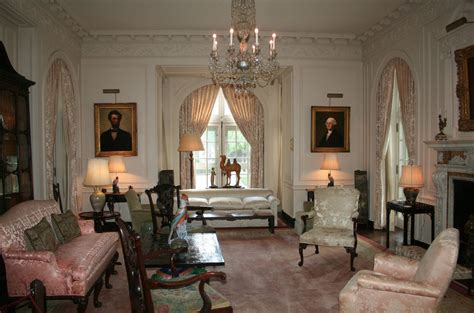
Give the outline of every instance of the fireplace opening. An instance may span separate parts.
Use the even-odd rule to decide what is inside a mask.
[[[465,266],[473,267],[474,263],[474,181],[457,179],[453,179],[453,226],[459,230],[460,236],[460,246],[459,250],[458,263]],[[470,221],[469,217],[472,215],[473,217]]]

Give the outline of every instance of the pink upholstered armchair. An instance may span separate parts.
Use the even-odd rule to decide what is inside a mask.
[[[441,301],[450,283],[457,261],[459,246],[459,231],[454,228],[449,228],[439,234],[420,261],[385,253],[377,254],[374,261],[374,271],[364,270],[357,272],[339,294],[339,312],[437,312]]]

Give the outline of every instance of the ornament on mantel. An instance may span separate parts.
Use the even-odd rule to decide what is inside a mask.
[[[447,140],[447,136],[443,131],[447,124],[447,120],[446,116],[443,120],[441,113],[438,117],[439,121],[439,130],[440,132],[435,136],[435,140],[438,141]]]

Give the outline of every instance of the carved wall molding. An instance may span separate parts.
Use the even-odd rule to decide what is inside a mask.
[[[393,47],[395,43],[411,36],[414,32],[418,31],[420,32],[424,26],[434,22],[434,24],[429,26],[437,37],[441,36],[445,32],[443,22],[436,23],[435,20],[452,10],[461,3],[464,1],[462,0],[430,0],[423,3],[417,3],[417,5],[413,5],[409,11],[404,14],[404,16],[398,19],[392,24],[380,31],[362,44],[364,58],[367,59],[381,51],[388,49],[388,47]]]
[[[206,40],[201,36],[201,40],[192,36],[187,40],[182,40],[182,37],[168,36],[166,39],[162,37],[154,38],[152,42],[145,42],[137,40],[125,40],[119,43],[117,38],[112,41],[84,41],[82,47],[82,56],[85,57],[204,57],[207,59],[211,50],[210,40]],[[290,45],[286,42],[282,40],[279,46],[278,51],[280,58],[316,58],[339,59],[361,59],[361,48],[359,43],[345,43],[343,44],[331,42],[327,43],[293,43]],[[218,51],[222,54],[224,51]]]
[[[4,0],[1,5],[5,7],[10,11],[14,12],[22,17],[31,24],[30,27],[43,27],[54,37],[58,38],[68,46],[77,50],[80,50],[81,42],[80,37],[72,30],[73,28],[66,26],[52,16],[56,16],[56,14],[50,14],[38,0],[33,1],[29,0]],[[48,2],[45,0],[40,0],[43,2]]]

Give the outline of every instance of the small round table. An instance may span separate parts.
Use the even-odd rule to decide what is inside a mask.
[[[112,227],[108,227],[108,225],[106,225],[106,221],[111,219],[114,220],[119,217],[120,217],[120,213],[118,212],[109,212],[105,211],[99,212],[89,211],[85,211],[87,212],[83,212],[79,213],[79,217],[84,220],[94,220],[94,228],[96,232],[112,231],[116,231],[117,229],[115,222]]]

